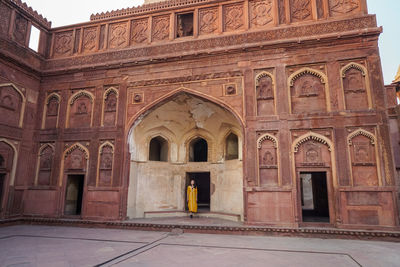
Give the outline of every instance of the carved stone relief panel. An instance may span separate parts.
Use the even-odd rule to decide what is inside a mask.
[[[308,73],[304,73],[294,81],[291,87],[291,95],[292,113],[297,114],[301,113],[316,112],[323,112],[327,111],[325,91],[325,85],[322,83],[321,78],[313,74]]]
[[[11,9],[4,4],[0,2],[0,34],[5,35],[8,33],[10,21]]]
[[[109,48],[113,49],[126,47],[128,44],[128,25],[125,21],[120,23],[110,24],[109,29]]]
[[[68,55],[72,53],[74,41],[73,38],[73,33],[74,32],[70,31],[68,32],[64,32],[55,34],[54,47],[54,52],[53,52],[55,56],[64,56]]]
[[[218,8],[216,7],[212,7],[212,8],[199,9],[199,31],[201,35],[204,34],[211,34],[217,32],[218,28]]]
[[[19,123],[22,105],[22,98],[20,94],[11,86],[0,87],[0,121],[4,124],[12,126],[19,127]]]
[[[70,110],[69,119],[69,127],[73,128],[78,127],[90,127],[91,123],[92,109],[92,100],[86,95],[82,95],[76,99],[73,103]]]
[[[254,0],[249,2],[250,6],[250,14],[251,28],[255,28],[264,27],[268,25],[273,25],[274,23],[274,19],[273,0]]]
[[[361,110],[369,108],[368,102],[368,98],[366,86],[366,79],[365,75],[364,70],[357,68],[354,66],[344,71],[342,75],[343,83],[343,87],[345,98],[346,109],[351,110]]]
[[[97,47],[98,31],[97,27],[90,27],[92,28],[88,28],[84,29],[83,34],[83,38],[82,51],[85,52],[91,52],[95,51]]]
[[[352,165],[352,170],[353,182],[354,186],[378,186],[378,176],[376,160],[375,149],[375,145],[374,140],[367,136],[360,133],[353,137],[349,141],[349,146]]]
[[[14,29],[13,34],[14,40],[22,45],[25,45],[25,43],[28,27],[28,21],[20,15],[17,13],[16,15]]]
[[[144,19],[134,20],[132,21],[131,32],[131,43],[133,44],[137,44],[146,43],[148,40],[148,19],[146,18]]]
[[[117,109],[118,98],[117,94],[113,91],[109,92],[104,101],[104,120],[103,122],[104,126],[115,126],[115,124]]]
[[[255,80],[256,90],[257,112],[257,116],[264,116],[271,115],[275,114],[274,89],[274,83],[271,74],[262,72],[256,76]]]
[[[236,4],[224,6],[224,30],[227,31],[232,31],[239,30],[244,28],[244,18],[243,3],[238,3],[240,4]]]
[[[51,183],[51,172],[53,164],[54,152],[53,148],[51,146],[47,146],[41,151],[39,161],[38,186],[39,185],[50,185]]]
[[[65,164],[65,169],[68,170],[78,170],[82,171],[86,170],[87,165],[87,161],[85,152],[78,148],[75,149],[66,155]]]
[[[311,141],[310,141],[304,145],[303,156],[304,161],[303,164],[312,166],[316,166],[323,165],[323,163],[321,151],[321,144],[317,142]]]
[[[113,159],[113,155],[114,151],[113,147],[109,145],[106,145],[101,148],[100,155],[100,164],[99,169],[100,167],[99,174],[99,185],[102,186],[110,186],[112,182],[112,177]]]
[[[164,16],[153,17],[152,32],[152,39],[153,41],[157,41],[168,40],[169,36],[170,20],[170,16],[168,15]]]
[[[277,147],[274,141],[269,138],[263,138],[259,141],[258,145],[259,169],[260,185],[265,186],[277,186],[279,182],[278,179],[278,166],[277,151]]]
[[[322,143],[317,140],[311,138],[303,143],[298,147],[298,152],[295,153],[295,159],[296,167],[308,168],[321,167],[331,167],[331,160],[329,148],[327,144]]]
[[[290,8],[291,20],[292,22],[296,22],[308,20],[312,19],[312,9],[311,0],[290,0]]]
[[[361,5],[360,0],[329,0],[329,4],[330,12],[331,16],[338,16],[342,15],[355,13],[361,10]]]

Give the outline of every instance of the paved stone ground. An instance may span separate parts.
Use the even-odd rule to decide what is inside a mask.
[[[0,228],[0,266],[112,266],[199,266],[203,267],[214,266],[222,267],[227,266],[325,266],[369,266],[373,267],[386,266],[400,266],[400,243],[369,241],[279,237],[240,236],[179,233],[178,231],[172,233],[90,228],[42,226],[19,225]]]

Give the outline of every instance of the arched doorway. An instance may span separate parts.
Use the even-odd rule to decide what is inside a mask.
[[[239,149],[238,156],[228,160],[225,154],[227,146],[226,142],[232,142],[231,138],[227,138],[230,132],[235,132],[240,147],[242,143],[241,124],[232,112],[213,102],[186,92],[181,92],[147,110],[132,126],[128,139],[131,160],[127,212],[128,218],[141,218],[156,214],[157,216],[183,214],[186,206],[186,187],[191,179],[195,179],[199,185],[201,201],[207,212],[228,214],[243,218],[243,171],[241,149]],[[164,156],[164,160],[153,160],[158,158],[155,151],[159,152],[162,145],[168,148],[168,156]],[[163,138],[154,139],[159,136]]]

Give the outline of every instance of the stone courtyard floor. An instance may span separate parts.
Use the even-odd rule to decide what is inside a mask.
[[[336,267],[349,266],[400,266],[400,243],[373,241],[282,237],[277,237],[197,234],[183,233],[174,230],[172,233],[160,232],[91,228],[47,226],[17,225],[0,228],[0,266],[112,266],[188,266],[192,267],[227,266],[320,266],[325,267],[332,266]]]

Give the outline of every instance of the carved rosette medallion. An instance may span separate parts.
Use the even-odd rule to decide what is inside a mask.
[[[161,16],[159,17],[154,17],[153,20],[153,25],[152,38],[154,41],[158,41],[167,40],[169,36],[170,17],[168,16]]]
[[[359,10],[360,4],[360,0],[329,0],[329,4],[331,15],[340,15],[352,13],[358,10]]]
[[[273,11],[273,5],[272,0],[257,0],[255,1],[251,1],[250,4],[251,27],[262,27],[267,25],[273,22],[273,18],[274,20],[272,9]]]
[[[116,23],[118,24],[114,24],[110,25],[109,38],[109,47],[112,48],[121,48],[127,46],[127,23]]]
[[[232,31],[241,29],[244,25],[243,6],[242,4],[236,4],[238,5],[234,5],[226,6],[224,9],[224,27],[225,31]]]
[[[291,6],[290,4],[291,12],[291,20],[294,22],[307,20],[312,18],[312,11],[311,0],[291,0]]]
[[[209,34],[214,33],[217,31],[218,27],[218,9],[216,8],[208,8],[206,9],[200,9],[199,13],[200,29],[200,34]]]
[[[97,28],[95,27],[90,28],[84,29],[83,40],[83,51],[88,52],[94,51],[96,48],[97,32]]]
[[[71,32],[67,32],[61,33],[56,34],[54,44],[54,54],[57,56],[65,55],[71,52],[73,47],[72,34],[73,36],[72,30]]]
[[[143,19],[139,20],[135,20],[132,22],[131,39],[132,43],[138,43],[136,44],[144,43],[147,41],[148,37],[148,20],[146,19]]]

